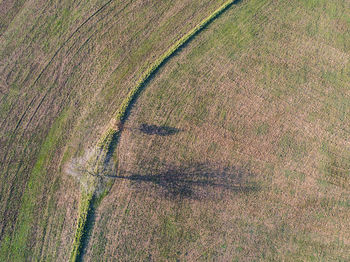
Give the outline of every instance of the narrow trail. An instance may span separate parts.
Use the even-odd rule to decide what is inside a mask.
[[[93,156],[86,160],[85,166],[81,172],[81,177],[86,177],[88,188],[82,186],[82,194],[80,202],[78,218],[76,231],[70,257],[70,261],[82,261],[84,247],[88,244],[85,240],[89,238],[90,231],[94,228],[88,223],[88,217],[91,217],[91,212],[95,212],[98,204],[103,196],[99,196],[100,192],[105,192],[102,194],[107,195],[108,187],[105,191],[101,191],[101,178],[112,179],[114,177],[104,175],[106,166],[110,164],[112,156],[118,144],[120,136],[123,130],[123,127],[129,115],[132,108],[142,91],[163,65],[176,54],[198,34],[234,4],[238,4],[241,0],[231,0],[227,1],[178,40],[163,54],[148,67],[122,102],[118,110],[107,126],[106,130],[102,135],[97,143]]]

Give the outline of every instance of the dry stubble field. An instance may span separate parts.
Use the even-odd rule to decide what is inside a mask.
[[[241,0],[196,37],[161,68],[141,94],[126,123],[117,149],[119,163],[114,185],[95,212],[94,222],[83,259],[89,261],[114,259],[118,261],[273,260],[301,261],[320,260],[348,260],[350,246],[349,149],[350,69],[349,0],[303,0],[297,1]],[[145,68],[181,36],[224,1],[144,1],[78,2],[65,1],[59,3],[23,1],[7,18],[1,20],[0,56],[1,169],[1,260],[67,260],[73,240],[79,199],[79,184],[64,172],[64,165],[96,142],[112,115]]]
[[[42,1],[36,2],[27,0],[22,3],[6,1],[0,3],[0,10],[9,10],[1,20],[0,57],[0,98],[1,134],[0,141],[1,149],[0,222],[1,260],[5,261],[11,259],[21,261],[25,259],[40,260],[67,260],[72,244],[77,216],[77,208],[80,196],[78,182],[63,172],[64,166],[72,157],[82,154],[88,147],[96,143],[111,115],[115,112],[123,98],[144,69],[176,40],[219,6],[223,1],[114,1]]]
[[[345,261],[349,259],[350,219],[349,177],[350,161],[349,135],[350,91],[349,86],[350,54],[349,15],[345,12],[350,6],[348,1],[289,1],[241,1],[211,25],[162,68],[145,89],[130,114],[121,137],[118,149],[119,160],[118,173],[114,186],[97,211],[95,224],[87,255],[88,260],[93,261],[100,257],[128,261],[150,260],[155,261],[243,261],[270,260],[281,261]]]

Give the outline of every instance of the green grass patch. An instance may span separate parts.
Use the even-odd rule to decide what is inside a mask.
[[[51,158],[55,152],[55,148],[59,145],[61,139],[61,135],[64,130],[64,126],[67,119],[68,112],[64,110],[53,124],[46,138],[41,147],[41,149],[36,162],[34,166],[29,180],[23,195],[21,209],[20,209],[15,229],[13,234],[12,241],[6,241],[1,244],[1,253],[0,257],[2,261],[7,261],[9,256],[14,261],[23,261],[30,256],[34,259],[28,248],[30,244],[31,225],[35,218],[35,213],[37,202],[37,197],[41,194],[45,184],[47,172],[46,168]],[[9,239],[7,235],[5,239]]]

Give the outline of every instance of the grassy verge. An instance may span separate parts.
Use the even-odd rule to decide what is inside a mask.
[[[98,159],[96,166],[100,166],[102,163],[106,163],[106,159],[111,152],[111,148],[115,148],[116,141],[119,137],[121,131],[121,127],[127,118],[128,113],[140,92],[145,85],[165,62],[170,58],[182,47],[186,44],[202,30],[238,0],[231,0],[226,2],[210,15],[202,21],[186,34],[174,43],[169,49],[147,68],[135,85],[130,91],[122,103],[109,125],[107,129],[98,142],[97,146],[101,155]],[[86,232],[86,223],[89,211],[92,204],[94,192],[90,193],[83,193],[81,200],[79,211],[77,227],[70,258],[71,261],[75,261],[79,260],[82,249],[82,241]]]
[[[83,193],[81,199],[79,210],[79,214],[76,231],[72,249],[71,254],[70,261],[77,261],[80,255],[81,251],[82,241],[86,225],[86,223],[91,204],[93,197],[93,192],[89,192],[91,193]]]

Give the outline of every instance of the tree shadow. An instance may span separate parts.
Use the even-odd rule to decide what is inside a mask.
[[[180,132],[181,131],[180,129],[168,126],[159,126],[155,125],[141,124],[138,130],[145,134],[150,135],[168,136],[176,134]]]
[[[248,171],[234,167],[214,167],[214,165],[200,163],[196,163],[189,166],[179,166],[167,165],[162,168],[163,170],[156,172],[152,172],[148,174],[142,174],[124,171],[121,175],[111,176],[116,179],[124,179],[132,181],[131,187],[139,192],[154,192],[161,197],[173,199],[179,199],[212,200],[216,199],[226,192],[243,193],[251,193],[259,191],[260,187],[255,183],[247,181],[254,175]]]

